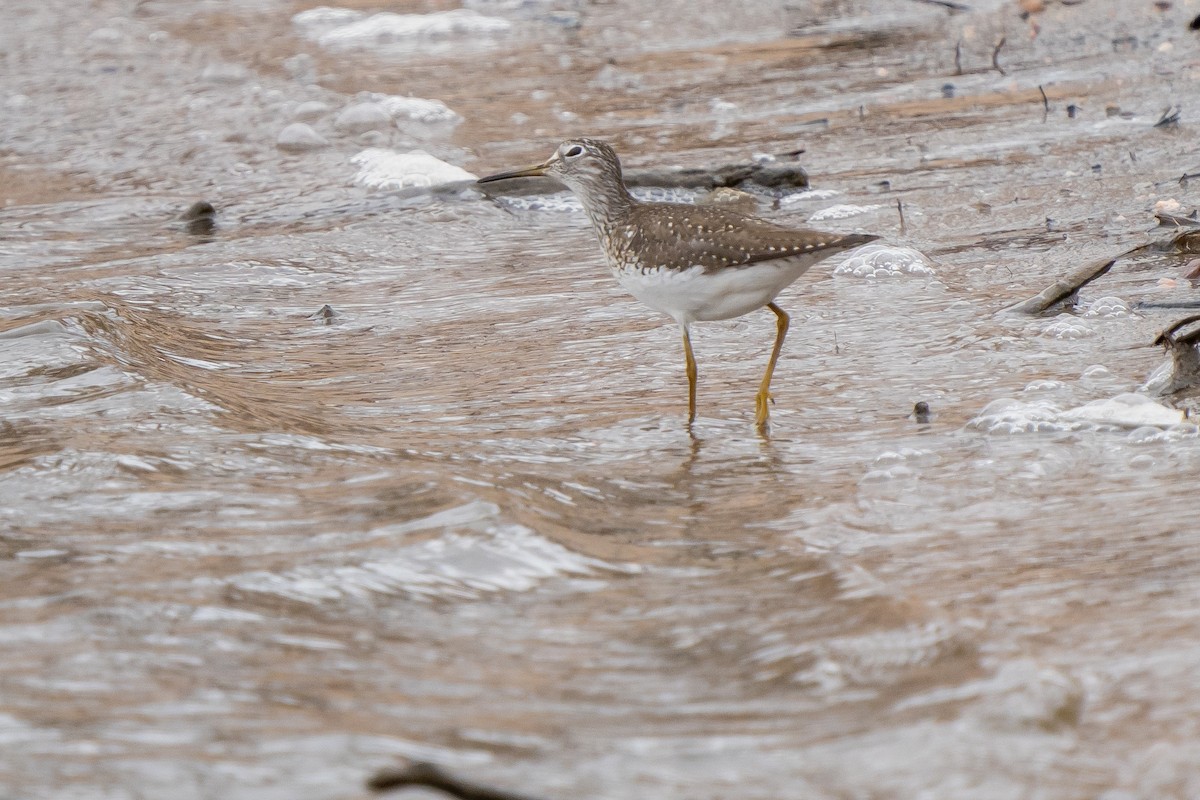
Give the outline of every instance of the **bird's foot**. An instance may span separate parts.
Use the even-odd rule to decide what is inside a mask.
[[[760,430],[764,430],[767,426],[769,418],[769,405],[774,403],[774,396],[769,392],[760,392],[756,397],[756,425]]]

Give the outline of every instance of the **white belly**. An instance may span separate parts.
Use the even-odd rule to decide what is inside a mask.
[[[764,307],[808,269],[814,261],[810,255],[806,254],[792,259],[779,259],[742,267],[733,267],[706,273],[703,268],[695,267],[684,270],[653,269],[644,271],[633,269],[614,271],[618,283],[647,306],[670,315],[681,324],[699,321],[710,321],[734,318]]]

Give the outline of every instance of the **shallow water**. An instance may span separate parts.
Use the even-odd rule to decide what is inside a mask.
[[[1197,104],[1192,8],[1091,1],[1021,21],[1007,2],[956,15],[922,4],[827,3],[792,11],[761,1],[731,16],[726,3],[485,3],[470,8],[511,22],[507,33],[326,50],[291,22],[304,2],[79,4],[18,2],[0,41],[0,617],[0,797],[354,798],[370,772],[401,757],[431,759],[478,780],[548,797],[1063,797],[1195,797],[1198,552],[1191,476],[1200,464],[1198,429],[1078,425],[1060,412],[1135,390],[1164,357],[1148,343],[1182,312],[1135,306],[1196,299],[1180,272],[1191,256],[1145,250],[1084,290],[1079,314],[1037,319],[996,313],[1079,266],[1155,239],[1153,204],[1193,193],[1178,177],[1200,161],[1186,110]],[[792,225],[831,209],[821,227],[871,231],[926,255],[934,274],[834,274],[840,258],[819,266],[780,298],[794,323],[775,378],[771,436],[754,433],[752,399],[774,332],[769,313],[694,329],[701,385],[694,437],[682,425],[687,393],[677,329],[619,292],[581,215],[559,200],[495,204],[472,191],[396,195],[364,186],[352,157],[366,148],[421,149],[480,175],[544,158],[560,138],[581,132],[613,139],[628,164],[718,165],[801,148],[816,192],[760,202],[762,214]],[[333,121],[362,91],[442,99],[464,122],[346,134]],[[302,101],[328,105],[311,123],[330,145],[296,155],[279,152],[274,139]],[[178,214],[201,198],[219,210],[212,234],[189,234]],[[1185,108],[1177,128],[1152,127],[1168,104]],[[449,3],[408,3],[387,10],[431,14]],[[936,412],[929,426],[907,416],[920,399]],[[998,36],[1007,76],[987,68]],[[957,40],[967,74],[953,74]]]

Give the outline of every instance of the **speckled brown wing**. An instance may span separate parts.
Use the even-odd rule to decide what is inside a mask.
[[[614,231],[615,246],[626,252],[640,254],[643,266],[682,269],[699,265],[708,272],[808,254],[814,254],[814,263],[825,257],[877,239],[874,235],[854,234],[847,235],[802,229],[789,229],[726,209],[675,204],[649,204],[636,207],[624,231]]]

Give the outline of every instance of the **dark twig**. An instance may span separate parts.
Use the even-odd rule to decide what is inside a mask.
[[[1181,185],[1192,179],[1200,178],[1200,172],[1196,173],[1185,173],[1180,177],[1179,182]]]
[[[1154,345],[1168,347],[1176,341],[1191,346],[1200,341],[1200,328],[1184,336],[1176,337],[1176,332],[1188,325],[1200,321],[1200,315],[1192,315],[1176,322],[1160,333],[1153,343]]]
[[[901,200],[897,198],[896,205],[899,214],[900,226],[900,235],[906,235],[906,224]]]
[[[1176,322],[1162,332],[1154,341],[1154,345],[1164,346],[1172,361],[1172,369],[1166,382],[1158,387],[1158,394],[1163,396],[1193,389],[1200,383],[1200,354],[1195,347],[1200,338],[1200,327],[1183,335],[1176,335],[1181,329],[1200,320],[1200,315],[1192,315]]]
[[[1200,231],[1193,227],[1189,227],[1174,236],[1170,244],[1172,249],[1177,252],[1187,254],[1196,254],[1200,253]]]
[[[463,781],[444,771],[438,766],[428,763],[417,763],[404,768],[393,768],[380,771],[369,780],[367,786],[374,791],[383,791],[400,788],[421,786],[435,789],[465,800],[532,800],[532,798]]]
[[[1181,114],[1181,106],[1175,105],[1176,106],[1166,108],[1163,112],[1160,118],[1153,127],[1157,128],[1170,127],[1178,124]]]
[[[1043,101],[1044,111],[1043,123],[1045,122],[1050,111],[1050,105],[1046,94],[1042,85],[1039,85],[1038,88]]]
[[[1179,310],[1200,308],[1200,300],[1180,300],[1178,301],[1140,301],[1135,303],[1133,307],[1137,309],[1166,309]]]
[[[992,66],[1002,75],[1007,75],[1007,72],[999,65],[999,53],[1006,43],[1006,36],[1002,36],[994,49],[992,55]]]
[[[962,52],[962,43],[960,41],[956,43],[955,54],[955,75],[963,75],[961,60]]]
[[[1170,213],[1163,211],[1155,213],[1155,217],[1160,227],[1165,226],[1173,226],[1176,228],[1183,228],[1194,229],[1200,226],[1200,216],[1195,208],[1191,213],[1185,216]]]
[[[919,2],[931,5],[934,5],[946,8],[952,11],[969,11],[971,10],[969,6],[947,0],[914,0],[914,2]]]

